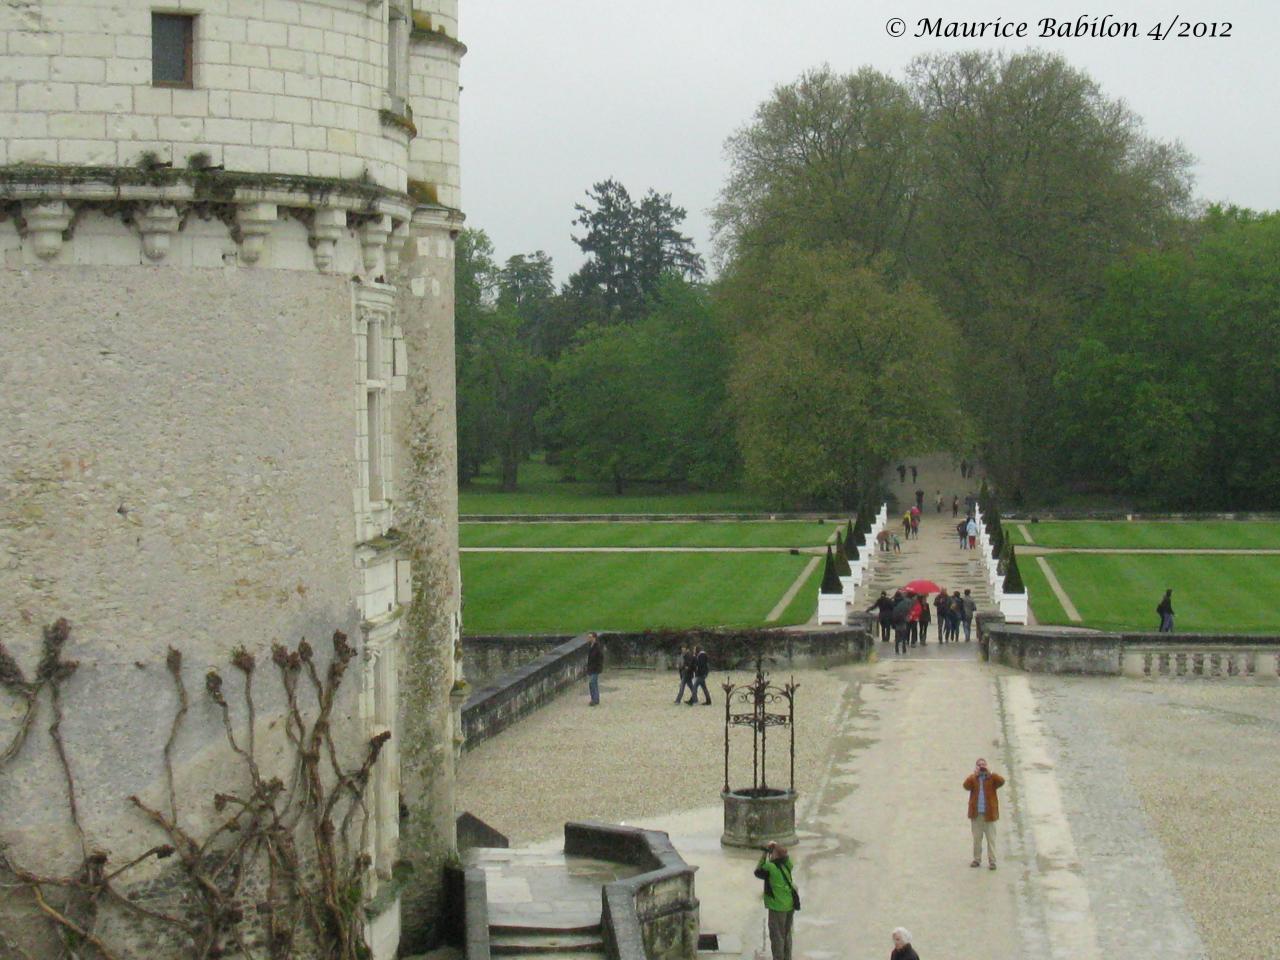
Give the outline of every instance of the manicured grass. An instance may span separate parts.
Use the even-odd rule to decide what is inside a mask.
[[[1190,549],[1199,548],[1280,549],[1280,523],[1259,521],[1048,521],[1024,524],[1036,545],[1060,547]],[[1025,540],[1016,521],[1005,521],[1003,525],[1016,544],[1023,544]]]
[[[1029,592],[1031,609],[1038,624],[1045,625],[1072,625],[1056,596],[1049,585],[1035,557],[1027,555],[1018,555],[1018,568],[1025,585]],[[1058,572],[1054,563],[1055,557],[1046,557],[1057,576]]]
[[[1154,630],[1159,622],[1154,610],[1167,587],[1174,589],[1175,629],[1180,632],[1280,633],[1280,607],[1275,599],[1280,592],[1280,559],[1273,556],[1109,555],[1060,554],[1048,557],[1052,569],[1084,619],[1081,625],[1109,630]],[[1019,557],[1019,566],[1032,594],[1033,608],[1040,623],[1068,623],[1064,614],[1052,604],[1041,606],[1050,590],[1029,557]]]
[[[468,634],[513,633],[571,633],[591,629],[636,630],[663,627],[763,625],[765,618],[810,558],[785,554],[463,554],[464,627]]]
[[[823,573],[823,563],[818,563],[809,575],[803,585],[785,609],[779,619],[768,624],[770,626],[781,626],[807,623],[816,612],[817,596]]]
[[[488,523],[465,523],[460,526],[461,546],[468,547],[572,547],[593,546],[788,547],[820,546],[839,529],[839,525],[780,521],[766,522],[679,522],[657,523],[629,522],[535,523],[504,524]]]

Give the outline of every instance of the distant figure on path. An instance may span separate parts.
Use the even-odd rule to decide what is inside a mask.
[[[971,551],[976,548],[976,540],[979,532],[976,520],[971,516],[966,525],[966,532],[968,540],[968,547]]]
[[[753,874],[764,881],[763,901],[768,913],[768,929],[773,960],[792,960],[793,928],[796,900],[792,874],[793,866],[785,847],[770,840]]]
[[[915,491],[916,504],[916,508],[922,512],[923,507],[925,492],[922,488]]]
[[[898,927],[893,930],[891,935],[894,948],[891,954],[890,960],[921,960],[911,944],[911,933],[904,928]]]
[[[922,598],[910,593],[908,595],[912,602],[908,618],[909,627],[908,631],[910,646],[916,646],[919,638],[919,627],[921,619],[923,606]]]
[[[967,534],[968,520],[963,520],[958,523],[956,528],[959,536],[959,543],[962,550],[966,548],[967,540]]]
[[[910,509],[904,513],[902,520],[904,531],[904,539],[910,539],[911,522],[912,516]]]
[[[944,498],[942,493],[939,489],[936,493],[935,507],[936,505],[936,513],[940,514],[943,508]]]
[[[704,705],[711,705],[711,699],[706,682],[709,671],[709,657],[707,653],[702,647],[698,646],[694,660],[693,682],[690,689],[690,699],[687,701],[688,705],[694,705],[697,701],[697,692],[700,687],[705,698]]]
[[[887,528],[879,531],[876,536],[877,543],[880,550],[885,552],[889,551],[893,534]]]
[[[894,605],[892,615],[895,637],[895,654],[906,653],[910,630],[910,614],[914,604],[913,598],[896,592],[894,599]]]
[[[900,478],[900,483],[905,483],[905,479],[906,469],[905,465],[899,464],[896,469]]]
[[[985,836],[989,869],[996,870],[996,859],[994,847],[999,810],[997,790],[1005,784],[1004,778],[989,770],[986,759],[979,758],[976,762],[974,771],[963,781],[963,788],[969,792],[968,813],[971,824],[973,843],[973,857],[970,866],[976,868],[981,866],[982,846]]]
[[[894,552],[897,553],[901,552],[901,541],[897,535],[893,533],[892,538],[892,547]]]
[[[690,694],[694,696],[694,684],[693,680],[695,661],[694,654],[687,644],[681,647],[680,658],[678,666],[680,678],[680,686],[674,703],[679,704],[683,699],[687,688]]]
[[[868,608],[867,612],[877,611],[881,637],[881,642],[888,642],[891,628],[894,602],[888,598],[886,592],[882,590],[877,600]]]
[[[944,588],[938,594],[933,602],[935,613],[934,619],[937,624],[938,641],[945,644],[950,638],[950,625],[947,619],[947,610],[949,602],[949,596]]]
[[[918,512],[912,512],[910,522],[910,536],[915,539],[918,539],[920,519]]]
[[[932,617],[930,606],[926,595],[922,595],[917,599],[920,607],[919,624],[919,634],[921,646],[927,645],[927,637]]]
[[[598,633],[593,632],[588,633],[589,643],[587,654],[587,670],[590,700],[589,705],[599,705],[600,701],[599,688],[599,676],[603,669],[604,661],[603,649],[599,641]]]
[[[1155,610],[1160,617],[1159,632],[1164,633],[1173,633],[1174,613],[1171,600],[1172,588],[1166,590],[1163,598]]]
[[[951,508],[953,518],[956,518],[958,515],[959,501],[958,495],[953,495]]]
[[[970,589],[965,589],[962,601],[961,615],[965,639],[965,642],[970,642],[971,638],[971,625],[976,612],[976,603],[972,598]]]
[[[960,470],[962,478],[967,478],[968,466],[967,460],[962,459],[960,463]]]
[[[913,484],[916,483],[918,474],[917,473],[917,468],[914,464],[910,468]]]

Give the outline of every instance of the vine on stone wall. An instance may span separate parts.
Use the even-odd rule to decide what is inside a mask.
[[[284,732],[292,749],[286,778],[263,776],[255,743],[254,656],[242,647],[232,652],[231,667],[243,676],[243,743],[218,670],[207,671],[204,694],[218,707],[236,773],[248,787],[238,792],[216,792],[210,799],[218,823],[203,837],[183,825],[174,774],[174,747],[190,706],[180,651],[170,649],[165,663],[179,701],[163,751],[167,797],[162,810],[133,795],[127,799],[167,840],[116,866],[111,852],[93,847],[81,823],[73,767],[60,732],[66,686],[79,665],[61,655],[71,629],[65,618],[45,628],[41,659],[32,681],[0,643],[0,685],[20,701],[19,726],[0,756],[0,769],[20,754],[28,740],[47,690],[53,720],[48,731],[65,780],[68,811],[82,850],[80,866],[67,876],[46,875],[13,862],[0,845],[0,891],[11,904],[26,896],[65,957],[125,960],[131,942],[146,942],[145,956],[279,958],[312,957],[347,960],[367,957],[363,916],[369,860],[363,849],[369,814],[363,798],[372,769],[390,733],[369,739],[358,767],[344,767],[330,726],[337,695],[355,651],[340,630],[332,635],[333,655],[326,668],[317,665],[312,647],[303,639],[294,650],[275,643],[271,658],[285,697]],[[126,886],[130,873],[148,861],[172,859],[177,865],[156,882]],[[46,956],[41,947],[26,947],[1,930],[0,943],[19,957]],[[229,770],[222,783],[238,782]]]

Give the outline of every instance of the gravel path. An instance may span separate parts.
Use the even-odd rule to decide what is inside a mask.
[[[573,691],[464,755],[459,766],[457,807],[476,815],[507,835],[515,846],[560,836],[564,821],[576,819],[629,820],[718,804],[723,780],[723,672],[709,677],[713,706],[673,705],[679,681],[674,673],[616,669],[601,675],[601,706],[588,707],[585,682],[580,693]],[[796,670],[798,727],[796,758],[796,786],[803,792],[817,783],[824,766],[830,730],[849,676],[840,671]],[[733,784],[751,781],[751,736],[746,730],[735,730],[731,742]],[[769,739],[769,782],[786,783],[787,750],[784,743]],[[742,672],[732,677],[739,682],[750,679]],[[783,682],[792,674],[779,673],[774,679]]]

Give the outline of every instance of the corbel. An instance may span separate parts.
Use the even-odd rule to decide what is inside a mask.
[[[255,202],[237,205],[236,210],[236,223],[240,236],[240,259],[249,265],[255,263],[260,259],[265,243],[265,239],[278,219],[278,208],[276,203]]]
[[[173,205],[159,203],[151,203],[133,217],[141,233],[144,252],[149,259],[156,261],[163,259],[169,251],[172,235],[179,229],[180,217]]]
[[[72,218],[72,208],[64,201],[58,200],[50,201],[28,201],[23,204],[22,215],[25,222],[27,235],[37,256],[45,260],[53,259],[60,252],[64,239],[63,235],[70,225]]]
[[[330,207],[315,209],[311,225],[311,241],[313,245],[316,265],[323,272],[327,272],[333,267],[334,257],[337,242],[347,228],[347,210]]]

